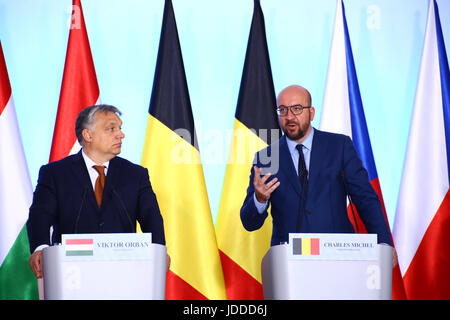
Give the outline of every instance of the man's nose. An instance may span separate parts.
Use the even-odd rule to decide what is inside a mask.
[[[288,108],[287,110],[286,119],[289,119],[296,118],[296,117],[293,113],[291,109],[292,108]]]

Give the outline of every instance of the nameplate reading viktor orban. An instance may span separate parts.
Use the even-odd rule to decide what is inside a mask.
[[[151,253],[150,246],[152,243],[152,238],[151,233],[106,233],[102,234],[62,234],[62,245],[64,248],[64,261],[94,261],[117,260],[151,260]]]

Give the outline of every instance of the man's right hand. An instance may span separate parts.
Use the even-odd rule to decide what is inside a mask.
[[[261,178],[261,168],[254,166],[254,186],[256,199],[261,203],[265,203],[270,197],[272,192],[280,185],[280,183],[277,178],[275,178],[266,183],[271,175],[270,172]]]
[[[42,278],[43,276],[43,267],[42,250],[37,250],[39,251],[35,251],[30,257],[29,260],[29,264],[31,269],[37,278]]]

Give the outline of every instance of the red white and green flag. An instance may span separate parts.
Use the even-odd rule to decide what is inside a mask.
[[[94,252],[94,242],[93,238],[84,238],[82,239],[66,239],[65,244],[65,252],[66,256],[92,256]]]
[[[25,226],[28,216],[28,211],[32,198],[32,188],[24,153],[15,109],[12,97],[12,93],[2,48],[0,42],[0,300],[11,299],[37,299],[38,295],[36,278],[29,267],[28,260],[30,255],[27,232]]]

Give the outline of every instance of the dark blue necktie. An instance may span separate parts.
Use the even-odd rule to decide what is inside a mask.
[[[302,191],[307,189],[308,179],[308,170],[307,172],[303,151],[302,152],[303,145],[299,143],[296,147],[299,153],[298,170],[298,174],[300,183],[302,187]]]
[[[308,183],[308,170],[307,172],[303,151],[302,152],[303,145],[299,143],[296,147],[299,153],[298,170],[298,175],[300,184],[302,188],[302,194],[300,211],[299,228],[299,232],[301,232],[302,220],[305,211],[306,199]]]

